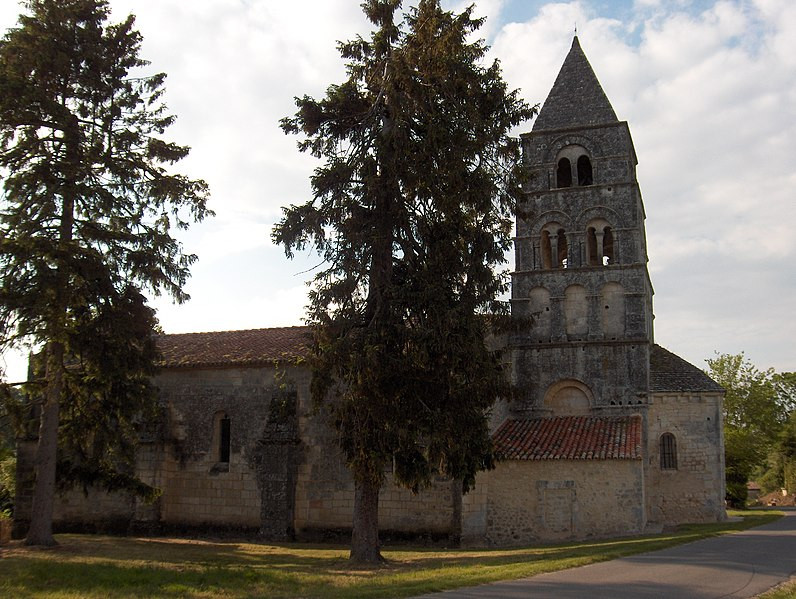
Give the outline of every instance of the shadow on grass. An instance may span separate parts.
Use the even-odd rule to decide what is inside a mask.
[[[160,538],[144,539],[59,534],[60,547],[48,550],[24,548],[18,543],[13,544],[0,561],[0,597],[127,597],[140,596],[163,597],[402,597],[503,579],[515,578],[655,550],[725,532],[745,529],[776,519],[776,514],[748,514],[744,522],[688,526],[664,535],[518,548],[449,550],[434,548],[411,549],[404,546],[383,548],[388,564],[374,569],[354,569],[347,562],[347,547],[292,544],[271,545],[228,541],[216,542]]]

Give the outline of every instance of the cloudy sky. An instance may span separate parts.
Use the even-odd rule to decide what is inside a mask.
[[[480,0],[475,11],[488,19],[482,31],[509,82],[530,104],[543,103],[570,46],[574,29],[619,118],[629,122],[639,160],[638,174],[647,213],[647,237],[654,296],[656,341],[700,367],[715,353],[744,353],[759,367],[796,371],[796,159],[791,155],[796,130],[796,4],[789,0],[585,0],[555,3],[538,0]],[[166,101],[178,120],[168,133],[173,141],[193,147],[190,157],[181,163],[181,171],[210,183],[215,217],[179,235],[187,250],[200,255],[188,287],[192,300],[179,307],[162,298],[154,300],[163,329],[172,333],[294,325],[302,322],[307,286],[317,259],[310,252],[288,262],[282,249],[271,244],[270,233],[282,206],[304,202],[310,194],[308,179],[316,162],[296,151],[295,140],[282,134],[277,121],[294,112],[294,95],[320,96],[328,85],[342,80],[344,71],[335,43],[369,31],[357,0],[110,0],[115,22],[133,12],[144,38],[142,56],[151,61],[152,72],[168,73]],[[21,9],[11,0],[1,0],[0,31],[13,26]],[[22,359],[5,357],[11,380],[24,374]],[[455,10],[470,2],[446,2]],[[515,133],[531,130],[531,122]]]

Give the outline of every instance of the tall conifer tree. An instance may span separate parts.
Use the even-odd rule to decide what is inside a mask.
[[[109,8],[106,0],[29,0],[16,28],[11,29],[0,42],[0,301],[0,331],[5,346],[26,340],[43,346],[44,374],[32,518],[27,543],[53,545],[52,518],[60,412],[67,397],[73,401],[63,411],[69,426],[88,425],[90,415],[107,425],[114,419],[103,411],[124,400],[148,395],[143,381],[154,355],[147,343],[155,321],[138,289],[169,293],[180,302],[188,298],[182,290],[195,256],[185,254],[171,234],[172,227],[184,228],[208,215],[206,183],[169,172],[169,167],[186,156],[189,149],[160,138],[174,119],[161,102],[165,74],[144,75],[145,61],[139,58],[141,39],[131,16],[119,24],[108,24]],[[95,467],[100,463],[87,454],[77,467]],[[100,410],[90,401],[105,401]]]
[[[499,357],[485,346],[488,326],[484,313],[494,309],[507,281],[496,270],[510,245],[513,207],[518,196],[519,146],[506,133],[534,113],[502,79],[498,63],[484,64],[485,45],[470,38],[483,22],[472,17],[472,7],[459,14],[443,11],[437,0],[422,0],[399,21],[400,0],[367,0],[362,7],[375,29],[368,40],[361,38],[339,45],[349,75],[343,83],[329,87],[324,99],[297,98],[298,113],[281,121],[284,131],[302,136],[299,147],[324,161],[312,176],[313,198],[303,205],[289,207],[274,231],[274,240],[285,245],[287,255],[312,244],[326,261],[310,293],[309,321],[315,329],[312,394],[316,403],[328,407],[344,457],[356,480],[351,559],[363,562],[379,562],[378,499],[386,469],[393,465],[395,480],[417,491],[438,471],[462,480],[466,491],[478,471],[493,466],[493,456],[488,430],[488,411],[497,397],[508,392]]]

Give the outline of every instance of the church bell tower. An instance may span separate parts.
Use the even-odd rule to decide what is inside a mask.
[[[529,176],[523,200],[518,204],[515,246],[515,271],[512,276],[512,313],[523,324],[511,339],[514,383],[521,389],[513,410],[518,417],[569,416],[595,416],[638,411],[648,402],[650,352],[653,341],[652,287],[648,273],[643,204],[636,176],[637,161],[627,121],[619,121],[576,38],[530,133],[522,135],[523,160]]]

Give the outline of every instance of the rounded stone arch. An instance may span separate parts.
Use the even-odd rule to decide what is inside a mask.
[[[555,176],[553,180],[555,188],[581,187],[592,185],[594,181],[594,172],[591,154],[588,149],[579,144],[571,144],[562,148],[555,157]]]
[[[534,268],[546,269],[567,268],[570,264],[569,232],[571,231],[571,220],[568,215],[560,211],[549,211],[536,218],[531,227],[531,235],[535,245]]]
[[[581,134],[565,134],[560,136],[551,142],[548,147],[547,152],[544,158],[545,162],[555,163],[563,150],[571,146],[580,146],[593,161],[595,157],[605,156],[602,148],[595,140]],[[577,160],[577,155],[574,159]]]
[[[625,289],[619,282],[606,282],[601,289],[601,303],[600,307],[601,327],[605,339],[618,339],[624,337],[625,333]]]
[[[551,329],[552,317],[550,302],[550,292],[547,288],[539,286],[531,289],[528,295],[528,313],[533,319],[533,324],[531,328],[531,339],[540,342],[549,341],[551,337],[552,327]]]
[[[615,228],[627,228],[628,226],[623,216],[612,208],[602,205],[595,205],[587,208],[580,212],[573,220],[573,229],[580,231],[585,230],[588,224],[593,221],[602,220],[606,222],[611,226]]]
[[[570,340],[576,340],[583,339],[588,333],[588,294],[587,290],[584,286],[577,284],[567,286],[564,293],[564,302],[563,306],[565,325],[567,335]]]
[[[605,266],[617,263],[618,253],[618,246],[614,232],[615,228],[609,221],[599,216],[588,221],[585,228],[585,264],[592,267],[599,266]]]
[[[573,230],[573,221],[569,214],[559,210],[550,210],[539,215],[531,224],[529,228],[529,234],[534,237],[538,237],[545,228],[549,228],[550,224],[558,224],[567,231]]]
[[[551,412],[553,416],[588,416],[591,412],[591,408],[595,403],[593,394],[590,388],[582,382],[575,379],[563,379],[549,386],[544,396],[544,407]]]

